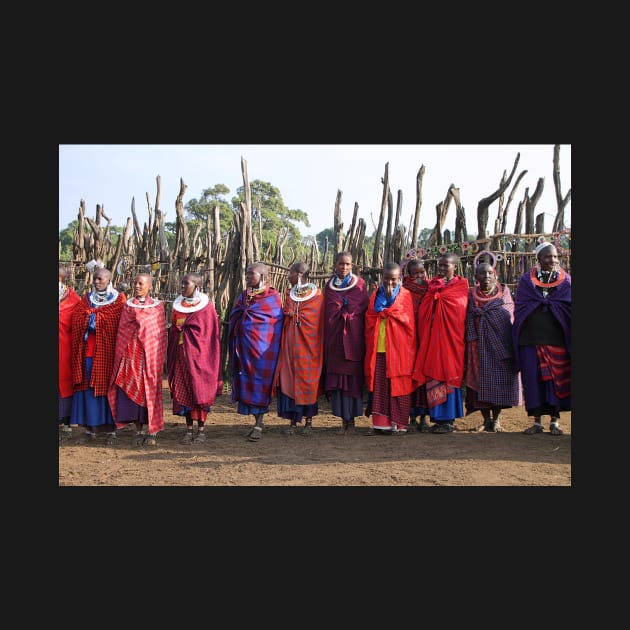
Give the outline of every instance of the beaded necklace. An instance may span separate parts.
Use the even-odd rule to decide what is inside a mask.
[[[549,293],[549,288],[554,288],[561,284],[566,279],[566,272],[561,268],[547,272],[542,271],[539,264],[530,271],[530,278],[533,284],[541,289],[542,291],[543,298],[546,298]],[[547,281],[543,278],[548,274]]]
[[[333,290],[338,291],[346,291],[352,288],[357,284],[358,280],[358,276],[353,274],[349,274],[352,278],[346,287],[341,286],[345,279],[341,279],[335,274],[331,279],[329,283],[329,287]]]
[[[196,291],[196,294],[191,298],[185,297],[182,295],[178,296],[173,303],[173,309],[178,312],[185,313],[189,313],[198,311],[205,307],[208,303],[209,299],[207,295]]]
[[[117,299],[119,292],[115,289],[111,288],[111,282],[105,291],[99,291],[93,290],[88,296],[92,307],[99,307],[105,305],[111,304]]]
[[[157,299],[147,296],[142,298],[134,298],[126,302],[127,305],[134,308],[151,308],[159,305],[161,303]],[[148,303],[146,301],[147,298],[151,299],[152,301]]]
[[[69,287],[61,283],[59,283],[59,302],[60,302],[67,298],[67,297],[69,293]]]
[[[482,290],[479,285],[475,285],[474,290],[473,296],[476,304],[478,305],[487,303],[495,299],[502,297],[503,293],[502,288],[498,282],[487,292]]]
[[[316,295],[317,287],[314,283],[306,283],[304,284],[297,284],[292,287],[290,291],[290,297],[293,301],[297,302],[301,302],[309,300]]]

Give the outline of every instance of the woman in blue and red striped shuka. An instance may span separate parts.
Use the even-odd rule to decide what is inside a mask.
[[[237,299],[231,312],[228,331],[229,356],[232,382],[231,400],[238,403],[237,412],[242,415],[255,415],[255,425],[247,434],[249,441],[259,441],[262,435],[264,414],[268,412],[272,397],[272,387],[280,350],[283,319],[283,310],[281,296],[277,289],[268,285],[268,268],[263,262],[255,262],[246,268],[246,288]]]

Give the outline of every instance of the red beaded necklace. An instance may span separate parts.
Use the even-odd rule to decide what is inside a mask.
[[[561,268],[558,270],[557,275],[555,280],[551,282],[545,282],[538,278],[537,272],[537,268],[532,268],[530,272],[530,277],[534,285],[543,288],[547,288],[556,287],[564,281],[566,276],[566,272]]]

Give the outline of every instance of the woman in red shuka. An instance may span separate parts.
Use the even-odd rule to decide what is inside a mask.
[[[454,252],[447,252],[438,259],[438,275],[430,281],[427,293],[420,304],[417,318],[418,348],[412,377],[417,387],[426,384],[428,405],[431,421],[435,423],[430,432],[440,434],[453,432],[455,419],[464,416],[461,388],[464,374],[465,340],[465,326],[469,289],[469,284],[467,279],[455,273],[459,257]]]
[[[138,273],[133,282],[134,297],[127,300],[120,318],[116,342],[113,371],[108,394],[108,399],[117,428],[123,427],[133,421],[136,426],[135,446],[148,445],[156,445],[157,435],[164,428],[162,394],[162,381],[166,351],[167,330],[164,304],[150,295],[153,279],[149,273]],[[148,437],[143,434],[143,426],[148,425]]]
[[[68,271],[64,265],[59,264],[59,334],[58,357],[58,399],[59,403],[58,420],[60,430],[59,435],[60,440],[67,439],[72,436],[72,428],[69,423],[71,413],[73,392],[71,358],[71,321],[74,310],[81,299],[74,289],[66,284]]]
[[[412,375],[415,346],[415,331],[414,310],[411,292],[401,285],[401,266],[394,262],[389,262],[384,265],[381,284],[370,298],[365,317],[365,336],[366,348],[364,364],[365,380],[369,394],[365,416],[372,416],[373,428],[368,434],[372,435],[390,431],[394,434],[405,434],[409,425],[410,395],[413,390]]]

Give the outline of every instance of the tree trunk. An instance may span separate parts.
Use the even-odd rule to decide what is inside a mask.
[[[554,145],[553,170],[553,177],[557,206],[557,212],[553,226],[553,232],[558,232],[564,228],[564,210],[566,206],[571,199],[571,189],[568,191],[566,196],[562,199],[560,176],[560,164],[559,159],[560,149],[560,145]]]
[[[418,239],[420,231],[419,224],[420,226],[420,214],[422,203],[422,188],[423,178],[425,171],[425,166],[422,164],[416,178],[416,203],[413,227],[412,234],[411,247],[415,249],[418,244]]]
[[[498,189],[489,196],[479,201],[477,210],[478,228],[477,240],[486,239],[486,234],[488,219],[488,208],[505,190],[509,185],[516,170],[520,157],[520,153],[517,153],[513,167],[509,177],[506,180],[504,171],[502,179]]]
[[[389,165],[388,161],[385,165],[385,171],[383,179],[382,177],[383,191],[378,226],[375,232],[374,239],[374,246],[372,258],[372,268],[380,268],[382,264],[380,256],[380,248],[385,212],[389,196]]]

